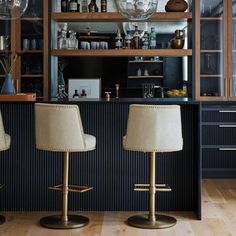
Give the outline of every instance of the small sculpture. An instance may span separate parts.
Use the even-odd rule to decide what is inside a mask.
[[[169,0],[166,5],[165,8],[166,12],[182,12],[186,11],[186,10],[188,7],[188,3],[186,1],[182,0]]]

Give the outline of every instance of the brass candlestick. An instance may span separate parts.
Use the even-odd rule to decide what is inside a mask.
[[[120,84],[115,84],[116,90],[116,98],[119,98],[119,90]]]
[[[110,96],[111,92],[106,91],[105,93],[105,97],[107,101],[110,101]]]

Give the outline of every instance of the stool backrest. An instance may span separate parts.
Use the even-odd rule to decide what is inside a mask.
[[[3,123],[1,111],[0,113],[0,150],[5,150],[7,146],[5,131]]]
[[[67,152],[72,152],[81,151],[85,149],[84,133],[80,115],[79,107],[76,105],[66,105],[52,104],[36,103],[35,106],[36,146],[38,149],[50,151]]]
[[[128,150],[136,151],[151,152],[168,152],[182,150],[183,143],[182,134],[181,115],[180,110],[180,106],[176,105],[138,105],[134,104],[130,105],[126,136],[124,142],[124,148]]]

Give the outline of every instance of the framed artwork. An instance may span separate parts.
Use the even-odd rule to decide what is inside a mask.
[[[69,100],[77,100],[83,98],[91,98],[93,99],[100,98],[101,94],[101,79],[99,78],[90,78],[86,79],[82,78],[78,78],[73,79],[69,79],[68,82],[68,96]]]

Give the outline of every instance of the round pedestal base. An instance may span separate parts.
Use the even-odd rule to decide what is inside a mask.
[[[148,220],[148,215],[139,215],[128,218],[128,224],[135,227],[139,228],[150,229],[159,229],[171,227],[175,225],[177,221],[176,220],[175,218],[169,216],[156,214],[156,221],[153,222]]]
[[[0,216],[0,224],[3,224],[5,221],[5,217],[1,215]]]
[[[40,219],[40,224],[44,227],[54,229],[70,229],[79,228],[85,226],[89,223],[89,219],[86,217],[78,215],[68,215],[68,222],[64,222],[61,220],[61,216],[55,215],[57,216],[50,216]]]

